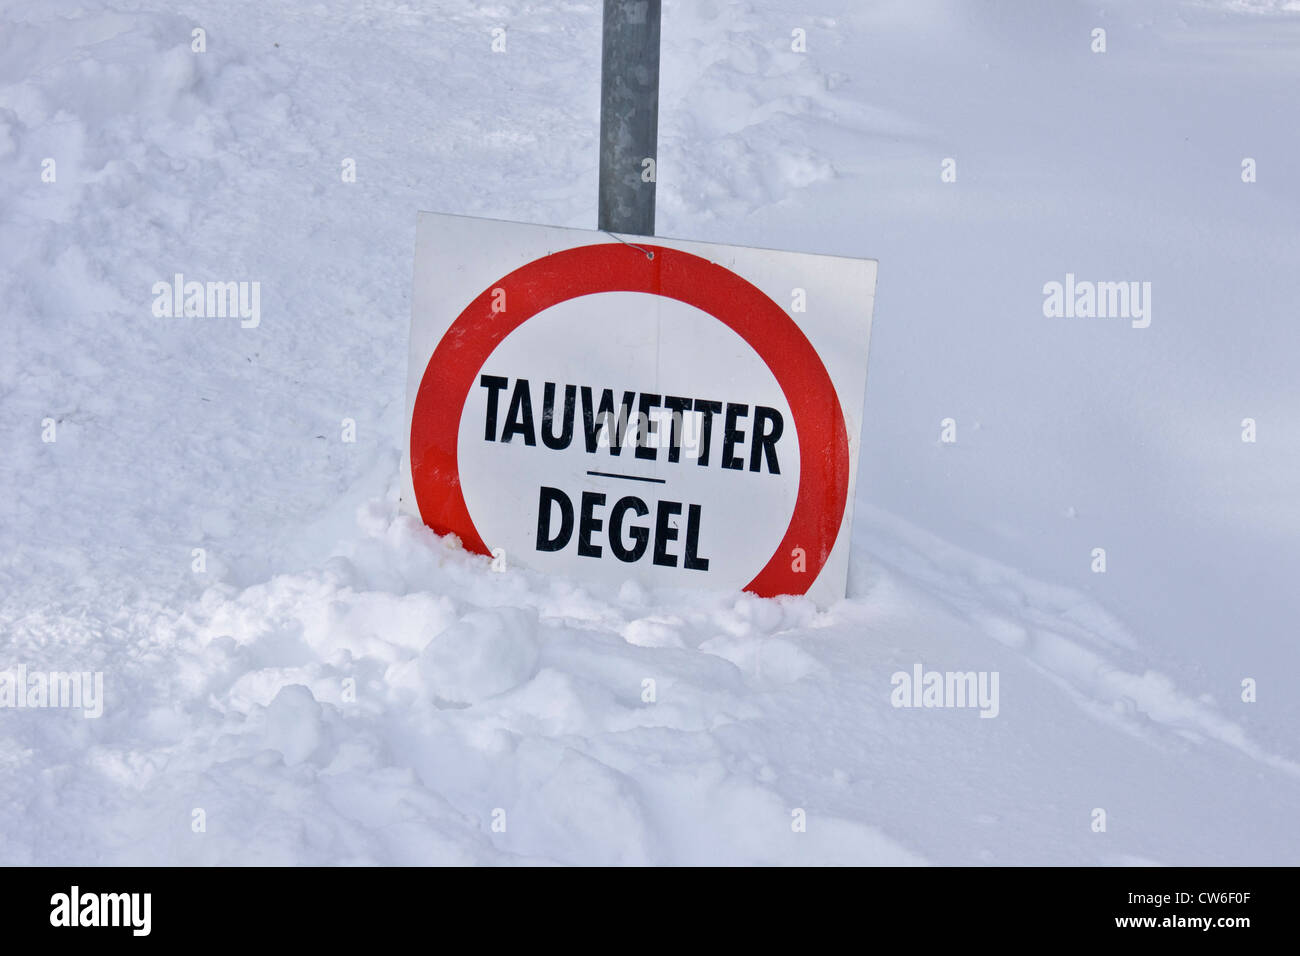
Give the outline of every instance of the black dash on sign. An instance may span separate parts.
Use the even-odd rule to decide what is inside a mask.
[[[597,476],[623,479],[654,483],[666,483],[665,479],[654,478],[626,475],[596,471],[587,471],[586,474],[590,476]]]

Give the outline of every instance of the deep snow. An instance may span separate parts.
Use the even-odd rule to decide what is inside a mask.
[[[580,581],[492,570],[396,511],[416,209],[588,227],[594,223],[599,2],[164,3],[123,0],[7,0],[0,9],[0,429],[0,669],[103,671],[105,714],[0,708],[0,863],[852,862],[857,863],[1296,863],[1300,849],[1300,702],[1296,702],[1300,471],[1296,98],[1300,12],[1294,2],[979,3],[975,2],[666,3],[658,193],[661,234],[880,259],[848,600],[823,613],[804,600],[585,588]],[[1041,287],[1065,277],[1152,282],[1153,323],[1043,317]],[[262,283],[262,321],[155,318],[150,287],[175,275]],[[1000,673],[999,714],[891,707],[891,674],[924,668]],[[1107,53],[1089,52],[1092,28],[1107,29]],[[1241,182],[1242,158],[1258,160],[1258,183]],[[808,53],[790,52],[791,29],[807,31]],[[939,181],[943,158],[957,159],[957,183]],[[1240,441],[1244,417],[1258,420],[1258,442]],[[493,27],[506,27],[507,52],[491,53]],[[190,52],[192,28],[207,30],[207,52]],[[1242,679],[1258,680],[1258,702],[1241,701]],[[957,443],[939,442],[946,417],[957,421]],[[341,419],[356,420],[357,442],[341,441]],[[341,182],[343,159],[356,159],[357,182]],[[1100,545],[1108,572],[1089,570]]]

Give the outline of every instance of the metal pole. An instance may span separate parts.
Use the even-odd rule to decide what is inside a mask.
[[[650,236],[654,234],[661,0],[604,0],[601,99],[598,228],[606,231]]]

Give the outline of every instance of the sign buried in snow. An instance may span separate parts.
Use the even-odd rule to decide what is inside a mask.
[[[876,265],[873,261],[659,239],[619,242],[605,233],[420,213],[417,238],[408,394],[409,447],[405,462],[403,504],[439,533],[456,533],[467,548],[523,567],[553,571],[614,588],[631,578],[652,586],[749,590],[763,596],[806,594],[823,605],[844,596]]]

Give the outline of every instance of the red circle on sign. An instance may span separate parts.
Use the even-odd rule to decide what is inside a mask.
[[[702,257],[660,246],[608,243],[567,249],[527,263],[499,280],[475,298],[449,327],[430,358],[417,393],[412,416],[410,460],[415,497],[423,521],[440,534],[456,533],[469,551],[489,553],[470,516],[460,483],[458,460],[459,428],[465,402],[484,364],[503,339],[534,315],[568,299],[606,292],[640,292],[672,298],[702,310],[732,329],[763,359],[780,385],[795,420],[800,456],[800,476],[795,506],[786,532],[774,555],[744,589],[764,597],[804,593],[824,567],[837,537],[845,510],[849,475],[848,437],[837,393],[824,366],[809,340],[781,307],[746,279]],[[795,570],[794,549],[803,549],[807,569]],[[500,289],[506,293],[507,311],[493,311]]]

